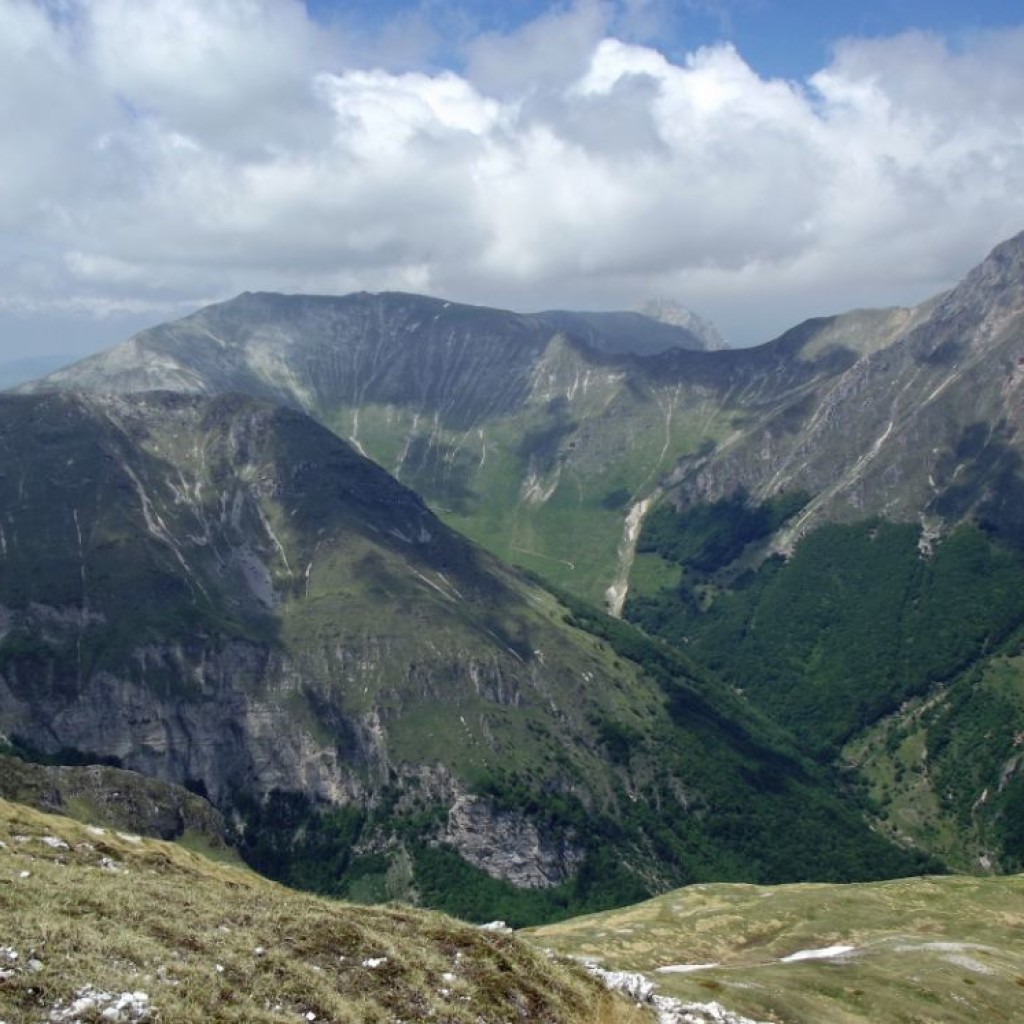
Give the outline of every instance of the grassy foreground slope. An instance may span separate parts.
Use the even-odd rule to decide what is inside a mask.
[[[747,885],[696,885],[629,908],[539,928],[530,936],[542,946],[597,962],[607,969],[640,971],[657,983],[659,993],[686,1001],[716,1001],[732,1011],[757,1020],[800,1024],[987,1024],[1024,1020],[1024,875],[998,878],[930,877],[851,885],[791,885],[772,888]]]
[[[476,929],[435,913],[404,909],[355,907],[289,891],[243,870],[212,862],[171,844],[99,829],[0,800],[0,1019],[20,1024],[80,1021],[273,1024],[306,1021],[364,1024],[429,1019],[457,1024],[486,1024],[513,1019],[570,1024],[638,1024],[644,1017],[575,968],[542,955],[512,936]]]

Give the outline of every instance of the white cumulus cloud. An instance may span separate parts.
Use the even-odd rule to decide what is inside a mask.
[[[675,63],[653,47],[617,37],[617,28],[654,10],[654,4],[578,2],[510,33],[472,40],[462,71],[357,66],[344,31],[316,24],[298,0],[0,0],[0,268],[5,280],[0,309],[37,313],[144,308],[172,312],[246,289],[337,291],[396,288],[516,308],[634,306],[651,295],[670,296],[713,318],[738,342],[763,341],[801,318],[860,305],[918,301],[955,280],[994,243],[1024,227],[1024,29],[975,35],[953,48],[942,38],[921,34],[838,42],[830,64],[803,83],[763,78],[729,44],[701,48]]]

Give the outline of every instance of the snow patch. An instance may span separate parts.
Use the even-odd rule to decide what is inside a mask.
[[[856,947],[848,945],[835,945],[816,949],[810,949],[798,951],[781,958],[779,962],[786,963],[809,960],[832,959],[844,956],[855,951]]]
[[[945,957],[948,962],[978,974],[987,975],[992,975],[996,973],[992,967],[982,963],[975,958],[960,954],[956,954]]]
[[[695,972],[719,967],[720,963],[709,963],[705,964],[681,964],[661,966],[655,969],[656,973],[667,974],[679,974]]]
[[[894,947],[897,952],[911,952],[929,950],[940,952],[948,952],[957,953],[972,950],[976,951],[997,952],[993,947],[987,946],[981,944],[960,942],[937,941],[935,942],[911,943],[903,943]]]

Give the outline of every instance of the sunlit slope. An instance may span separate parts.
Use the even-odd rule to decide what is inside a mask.
[[[169,844],[87,826],[0,800],[0,1018],[11,1022],[92,1020],[137,1024],[156,1020],[184,1024],[283,1024],[300,1020],[356,1024],[435,1018],[457,1024],[497,1024],[518,1016],[549,1024],[624,1024],[640,1019],[629,1006],[609,996],[577,969],[552,961],[511,936],[478,930],[437,914],[407,909],[369,909],[298,894],[237,868],[219,865]]]
[[[682,889],[628,909],[577,919],[533,931],[530,937],[540,945],[597,962],[606,968],[642,972],[657,983],[659,993],[688,1001],[716,1000],[731,1010],[757,1020],[804,1024],[983,1024],[1021,1021],[1024,999],[1024,876],[998,878],[931,877],[855,885],[792,885],[773,888],[738,885],[701,885]]]

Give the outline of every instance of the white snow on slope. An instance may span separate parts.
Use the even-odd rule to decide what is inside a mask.
[[[830,959],[846,955],[855,951],[856,947],[847,945],[835,945],[816,949],[810,949],[798,951],[779,959],[781,963],[786,963],[809,960]]]
[[[705,964],[685,964],[667,965],[656,968],[654,972],[664,974],[678,974],[695,972],[719,967],[720,963],[709,963]]]

